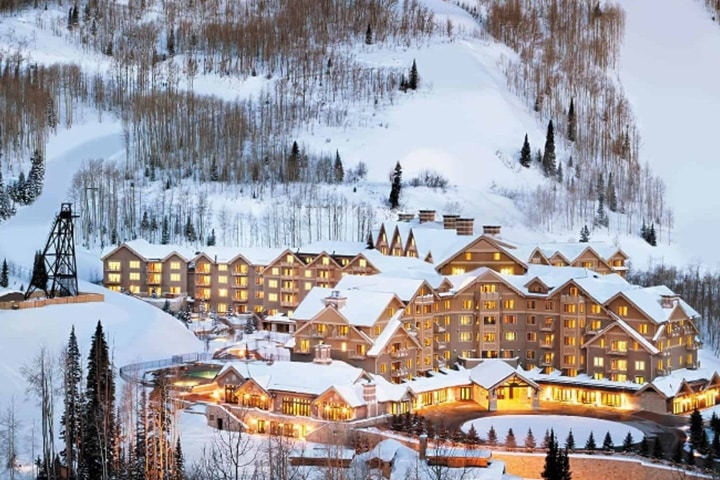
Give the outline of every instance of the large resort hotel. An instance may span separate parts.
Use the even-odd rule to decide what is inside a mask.
[[[242,407],[253,411],[256,431],[284,428],[297,435],[317,421],[338,420],[349,421],[402,413],[450,402],[473,402],[491,411],[538,408],[547,403],[567,403],[605,408],[679,414],[719,404],[720,376],[699,363],[699,313],[666,286],[640,287],[625,281],[627,255],[617,247],[601,243],[517,244],[503,238],[499,226],[484,226],[476,232],[474,220],[446,214],[437,222],[434,211],[422,210],[419,215],[401,214],[397,223],[385,223],[364,242],[319,242],[293,249],[205,247],[198,251],[134,240],[114,248],[103,255],[105,287],[141,296],[188,297],[193,309],[216,312],[220,316],[254,315],[259,326],[283,338],[292,362],[245,358],[225,362],[211,383],[197,387],[226,411]],[[278,416],[302,417],[293,422],[278,422]]]

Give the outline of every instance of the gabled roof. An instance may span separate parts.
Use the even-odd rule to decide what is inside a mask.
[[[340,297],[345,297],[345,304],[338,311],[351,325],[369,327],[375,324],[377,320],[383,316],[386,310],[394,299],[402,303],[394,293],[365,291],[349,289],[337,289],[314,287],[308,292],[291,317],[296,320],[310,320],[327,308],[333,308],[326,306],[326,298],[330,297],[333,291],[338,291]]]
[[[644,337],[638,332],[627,324],[627,323],[612,312],[608,312],[609,315],[614,322],[602,329],[595,335],[581,346],[586,349],[588,345],[590,345],[613,329],[619,328],[625,332],[632,340],[636,341],[647,351],[652,355],[655,355],[659,353],[659,349],[653,345],[649,340]]]
[[[384,255],[376,250],[366,250],[360,254],[374,267],[381,273],[404,278],[426,280],[435,289],[442,283],[443,277],[435,271],[433,265],[424,261],[419,258]]]
[[[685,314],[690,318],[699,317],[699,313],[696,311],[680,298],[672,308],[663,308],[662,303],[662,295],[676,295],[669,288],[662,286],[628,289],[621,291],[606,301],[606,303],[610,303],[620,296],[633,305],[650,320],[657,324],[661,324],[667,322],[671,317],[676,308],[680,307]]]
[[[339,268],[341,266],[332,257],[331,255],[326,252],[321,252],[314,257],[311,262],[304,264],[305,267],[308,268],[313,266],[319,262],[323,258],[327,258],[331,261],[334,266]]]
[[[504,361],[495,359],[488,359],[469,370],[470,378],[472,382],[480,386],[486,390],[489,390],[499,385],[512,376],[517,376],[529,385],[533,387],[538,388],[537,384],[518,369],[514,368]]]
[[[381,354],[398,331],[404,332],[407,337],[412,339],[418,348],[422,348],[422,346],[416,338],[408,333],[403,326],[401,321],[404,310],[400,310],[395,313],[382,332],[374,341],[373,345],[367,352],[367,356],[371,357],[375,357]]]
[[[280,249],[280,253],[278,254],[268,262],[264,264],[266,268],[263,271],[267,271],[269,266],[280,261],[287,255],[292,255],[294,258],[294,262],[299,266],[304,267],[304,263],[293,251],[288,248]]]
[[[523,266],[527,267],[527,262],[519,258],[511,252],[515,247],[511,244],[499,239],[492,235],[481,234],[474,236],[457,236],[456,241],[450,244],[441,252],[433,252],[436,265],[436,269],[440,269],[450,261],[471,245],[481,240],[486,240],[494,246],[500,251],[519,264]]]
[[[667,398],[671,398],[675,396],[686,387],[688,382],[704,381],[709,383],[717,379],[717,372],[710,368],[700,368],[692,370],[686,368],[672,371],[669,375],[656,377],[651,383],[655,389]]]
[[[126,248],[130,250],[145,261],[163,261],[175,253],[187,262],[194,257],[194,250],[189,248],[173,245],[152,244],[143,239],[137,239],[125,242],[118,246],[106,251],[101,258],[104,260],[122,248]]]
[[[373,275],[344,275],[336,285],[336,289],[353,289],[367,291],[384,292],[396,294],[403,302],[407,303],[415,297],[423,286],[427,286],[427,294],[433,294],[433,287],[428,284],[425,279],[408,278],[381,273]]]

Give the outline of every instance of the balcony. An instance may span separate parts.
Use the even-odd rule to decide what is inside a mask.
[[[444,350],[448,348],[447,343],[443,341],[435,341],[435,348],[438,350]]]
[[[347,357],[349,359],[358,360],[362,360],[366,359],[366,354],[355,351],[350,351],[352,352],[348,352]]]
[[[542,323],[539,328],[540,332],[541,331],[549,332],[554,331],[554,322],[550,322],[552,323]]]
[[[403,377],[408,376],[409,372],[406,368],[402,367],[403,368],[393,369],[391,372],[391,376],[394,378]]]
[[[161,285],[162,281],[162,279],[161,275],[149,275],[147,279],[147,284],[150,285]]]
[[[287,286],[285,285],[280,288],[281,293],[297,293],[298,291],[299,290],[297,286]]]
[[[424,295],[416,297],[415,302],[416,304],[421,305],[433,304],[434,303],[434,299],[433,295]]]
[[[326,337],[326,331],[324,330],[321,331],[316,329],[312,329],[309,334],[311,338],[319,338],[321,339]]]
[[[391,358],[403,358],[409,356],[409,351],[410,350],[402,348],[404,349],[394,349],[390,351],[390,354]]]
[[[629,353],[628,352],[627,350],[617,350],[607,349],[606,352],[609,355],[621,356],[625,356]]]
[[[561,303],[566,304],[584,304],[585,302],[585,298],[581,296],[567,295],[561,295]]]
[[[433,332],[436,333],[442,333],[446,332],[446,331],[445,327],[437,323],[434,323],[433,328]]]
[[[540,344],[540,347],[546,349],[553,349],[554,347],[554,343],[552,342],[544,342]]]
[[[442,359],[437,359],[433,362],[435,362],[435,366],[438,368],[443,368],[447,366],[447,364],[446,360]]]
[[[481,302],[486,301],[498,301],[500,300],[500,296],[499,292],[481,292],[480,295],[480,300]]]
[[[538,363],[540,365],[538,366],[546,367],[553,366],[553,358],[541,357]]]

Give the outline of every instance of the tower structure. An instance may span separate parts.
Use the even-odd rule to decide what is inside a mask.
[[[73,219],[78,217],[72,213],[72,203],[62,203],[60,211],[56,217],[41,258],[47,272],[47,282],[44,288],[36,284],[32,279],[25,294],[26,300],[37,289],[44,290],[46,295],[50,298],[57,297],[74,296],[78,295],[78,288]]]

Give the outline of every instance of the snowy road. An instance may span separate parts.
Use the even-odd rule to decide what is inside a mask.
[[[638,119],[642,139],[641,150],[642,161],[650,163],[653,170],[665,180],[668,188],[667,200],[676,215],[672,241],[680,244],[690,257],[712,267],[720,265],[720,250],[716,248],[715,233],[720,231],[720,197],[717,190],[720,177],[720,158],[717,147],[719,128],[717,118],[720,107],[720,30],[698,0],[620,0],[626,11],[626,34],[621,56],[621,79]]]

